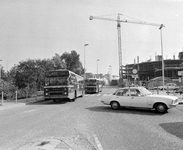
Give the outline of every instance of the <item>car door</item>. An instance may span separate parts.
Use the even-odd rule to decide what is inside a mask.
[[[147,106],[147,100],[146,96],[142,95],[139,89],[130,89],[131,96],[130,97],[130,106],[133,107],[142,107],[146,108]]]
[[[130,95],[127,93],[129,93],[128,89],[121,89],[117,91],[116,95],[116,99],[120,104],[120,106],[130,106]]]

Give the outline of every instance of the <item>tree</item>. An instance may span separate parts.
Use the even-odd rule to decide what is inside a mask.
[[[66,68],[65,62],[62,58],[61,60],[61,56],[58,56],[60,55],[56,53],[54,57],[52,59],[54,66],[55,71],[56,70]]]
[[[76,73],[76,74],[83,75],[84,71],[82,64],[79,59],[79,56],[76,51],[72,50],[71,53],[66,53],[68,52],[63,53],[61,56],[58,54],[54,54],[56,55],[51,58],[53,59],[42,59],[44,60],[37,59],[29,59],[24,61],[20,61],[19,64],[11,68],[10,72],[7,73],[7,80],[12,84],[18,89],[23,89],[25,92],[24,88],[25,89],[29,92],[27,93],[32,93],[38,90],[43,90],[44,84],[44,77],[45,71],[62,69],[65,68],[72,71]]]
[[[22,88],[27,88],[25,87],[31,88],[42,89],[44,85],[44,75],[45,71],[52,70],[54,70],[54,64],[52,60],[48,59],[42,59],[44,60],[37,59],[33,59],[35,60],[27,59],[29,60],[19,62],[19,64],[11,69],[10,74],[13,78],[14,76],[14,83],[19,89]]]
[[[61,59],[63,63],[64,61],[67,69],[72,71],[79,75],[83,75],[84,73],[84,69],[81,62],[80,62],[79,58],[79,54],[76,54],[78,53],[74,50],[72,50],[71,53],[68,53],[66,52],[61,55]]]

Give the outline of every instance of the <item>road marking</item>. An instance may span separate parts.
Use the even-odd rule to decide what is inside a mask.
[[[103,150],[103,148],[97,136],[93,134],[93,136],[98,148],[98,150]]]
[[[21,114],[26,113],[30,113],[36,111],[34,108],[33,110],[29,110],[27,111],[21,112]]]

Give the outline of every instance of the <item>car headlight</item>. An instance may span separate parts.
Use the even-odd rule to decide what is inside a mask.
[[[178,99],[174,100],[173,99],[171,104],[176,104],[178,101]]]

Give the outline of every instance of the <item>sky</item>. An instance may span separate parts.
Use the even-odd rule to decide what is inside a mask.
[[[61,55],[65,52],[70,53],[73,49],[80,55],[80,59],[87,72],[98,73],[106,74],[110,70],[115,75],[119,74],[118,36],[117,27],[117,22],[98,19],[89,20],[90,15],[102,18],[113,19],[117,19],[118,13],[123,14],[119,16],[121,20],[134,21],[143,21],[151,23],[164,24],[165,26],[162,30],[162,37],[163,49],[161,49],[161,34],[158,26],[128,23],[121,23],[121,38],[122,60],[122,65],[133,64],[135,59],[137,63],[137,56],[139,56],[139,61],[144,62],[150,59],[154,60],[156,55],[161,55],[161,50],[163,50],[164,59],[173,59],[173,54],[177,60],[179,52],[183,51],[183,0],[0,0],[0,59],[0,63],[3,67],[4,70],[9,70],[20,62],[29,59],[51,59],[56,53]],[[88,44],[88,46],[83,45]]]

